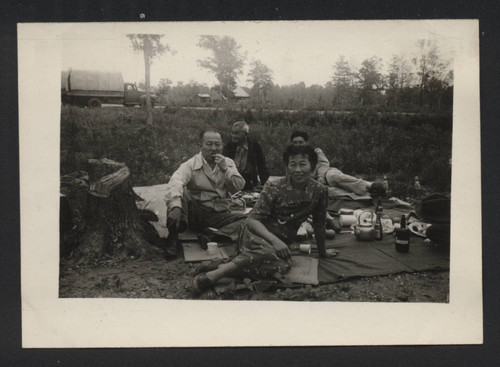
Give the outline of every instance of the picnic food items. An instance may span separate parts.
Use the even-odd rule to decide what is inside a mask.
[[[401,216],[400,228],[396,229],[395,232],[395,248],[397,252],[406,253],[409,251],[410,239],[410,230],[407,228],[406,223],[406,219],[405,214]]]
[[[358,240],[367,241],[375,239],[375,214],[370,211],[364,211],[358,215],[357,224],[354,225],[354,233]]]
[[[343,227],[349,227],[354,224],[356,223],[356,219],[355,215],[340,215],[339,222],[340,220],[340,225]]]

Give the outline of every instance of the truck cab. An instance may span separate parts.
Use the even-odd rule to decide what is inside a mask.
[[[146,102],[146,92],[138,89],[136,83],[124,83],[124,95],[123,104],[126,106],[144,105]],[[157,100],[156,94],[151,93],[151,100],[153,107]]]

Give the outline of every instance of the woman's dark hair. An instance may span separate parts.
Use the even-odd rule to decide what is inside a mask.
[[[283,162],[288,166],[290,156],[300,155],[307,156],[313,170],[315,169],[318,159],[317,154],[311,146],[307,145],[302,145],[298,146],[294,145],[289,145],[283,154]]]
[[[295,130],[297,131],[292,132],[290,139],[290,141],[294,141],[292,140],[296,137],[301,137],[307,142],[309,137],[307,132],[301,131]]]

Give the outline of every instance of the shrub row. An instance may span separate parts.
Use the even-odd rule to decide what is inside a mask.
[[[259,140],[265,152],[271,175],[284,175],[284,168],[281,162],[281,154],[288,142],[291,132],[296,129],[307,131],[312,145],[321,147],[333,165],[346,173],[372,180],[387,176],[394,195],[405,198],[412,195],[414,176],[419,175],[422,184],[434,191],[446,191],[450,189],[451,172],[449,162],[451,155],[452,127],[451,115],[399,114],[364,111],[353,111],[346,113],[303,111],[296,112],[236,110],[154,109],[154,126],[148,128],[144,123],[144,112],[139,109],[112,108],[92,109],[63,106],[61,116],[61,174],[84,169],[88,158],[107,158],[126,163],[132,172],[132,183],[137,186],[165,183],[179,165],[199,150],[198,134],[203,129],[214,128],[220,131],[224,141],[229,141],[231,124],[240,119],[245,119],[251,125],[251,135]]]

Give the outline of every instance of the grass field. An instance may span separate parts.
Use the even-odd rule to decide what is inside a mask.
[[[251,125],[251,135],[257,138],[263,147],[271,175],[284,175],[281,154],[288,143],[291,132],[297,129],[307,131],[312,145],[321,147],[334,166],[349,174],[372,180],[387,176],[392,195],[402,198],[412,197],[414,176],[419,175],[421,184],[430,191],[449,192],[451,180],[451,167],[452,115],[378,113],[373,111],[359,111],[347,113],[300,111],[292,113],[281,111],[277,112],[221,109],[216,110],[154,109],[154,124],[151,128],[144,124],[146,114],[140,109],[115,108],[93,109],[63,106],[61,113],[61,175],[78,170],[86,170],[86,161],[91,158],[107,158],[126,163],[132,173],[131,178],[133,186],[140,186],[166,183],[169,177],[181,163],[199,151],[198,134],[202,129],[215,128],[221,132],[225,142],[229,140],[231,123],[243,118]]]

